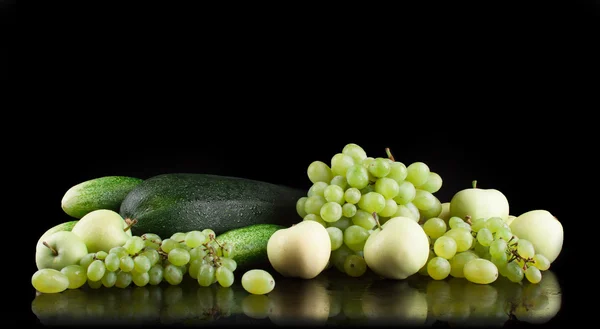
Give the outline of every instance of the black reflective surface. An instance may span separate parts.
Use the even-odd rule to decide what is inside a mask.
[[[32,310],[42,325],[115,324],[143,324],[162,325],[185,324],[197,325],[216,324],[238,324],[283,326],[296,325],[361,325],[436,326],[442,324],[457,326],[504,326],[512,324],[534,324],[551,323],[561,308],[562,296],[558,279],[552,271],[544,272],[543,280],[539,284],[513,283],[501,277],[491,285],[477,285],[463,279],[451,278],[441,281],[436,281],[417,275],[403,281],[384,280],[370,275],[360,278],[350,278],[333,269],[324,272],[313,280],[286,279],[276,276],[276,288],[267,295],[250,295],[242,288],[238,278],[232,287],[224,288],[218,286],[202,287],[188,276],[179,286],[171,286],[166,283],[157,286],[91,289],[87,285],[82,288],[57,294],[38,294],[31,303]]]

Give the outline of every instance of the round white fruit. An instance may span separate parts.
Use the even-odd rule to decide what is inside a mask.
[[[72,232],[79,236],[86,245],[89,253],[101,251],[109,252],[111,248],[124,245],[131,235],[124,230],[124,219],[116,212],[111,210],[102,209],[92,211],[81,218],[73,228]]]
[[[86,245],[77,235],[69,231],[58,231],[42,238],[41,242],[37,244],[35,258],[37,269],[54,269],[59,271],[66,266],[78,264],[79,262],[88,252]]]
[[[395,217],[388,220],[380,229],[378,227],[368,238],[363,249],[365,262],[372,271],[388,279],[405,279],[409,276],[414,274],[426,264],[429,254],[429,242],[427,236],[419,224],[410,218],[404,217]]]
[[[524,239],[529,241],[533,244],[536,254],[542,254],[552,263],[559,255],[562,249],[564,236],[563,228],[560,222],[549,212],[545,210],[533,210],[520,215],[511,222],[510,226],[511,232],[520,239]]]

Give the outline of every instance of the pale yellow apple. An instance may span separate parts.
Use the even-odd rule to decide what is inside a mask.
[[[544,210],[532,210],[521,215],[514,219],[510,225],[511,232],[520,239],[524,239],[530,241],[533,245],[536,253],[542,254],[551,262],[555,261],[562,249],[564,236],[563,228],[559,220],[548,211]]]

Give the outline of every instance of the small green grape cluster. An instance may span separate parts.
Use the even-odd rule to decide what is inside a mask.
[[[542,271],[548,270],[550,266],[549,260],[542,254],[536,254],[533,244],[528,240],[520,239],[512,233],[510,228],[500,217],[480,218],[473,220],[468,216],[464,220],[459,217],[450,217],[447,222],[437,217],[431,218],[424,222],[422,226],[430,241],[430,253],[426,265],[420,269],[419,274],[427,275],[436,280],[442,280],[449,276],[466,279],[476,283],[490,283],[495,281],[500,274],[513,282],[520,282],[525,278],[530,282],[535,284],[540,282],[542,278]]]
[[[157,285],[164,281],[171,285],[179,285],[187,272],[191,278],[198,280],[199,285],[206,287],[216,283],[224,287],[230,287],[234,281],[234,272],[237,266],[235,260],[231,258],[233,250],[233,245],[225,243],[220,243],[216,240],[214,231],[210,229],[205,230],[175,233],[170,238],[162,240],[158,235],[150,233],[130,237],[122,246],[114,247],[107,252],[103,251],[88,254],[83,257],[78,265],[71,265],[60,270],[68,279],[70,289],[76,289],[87,283],[92,288],[109,287],[125,288],[133,284],[140,287],[148,285]],[[39,278],[45,282],[53,282],[47,278]],[[54,292],[51,286],[47,291]]]
[[[442,187],[442,178],[422,162],[414,162],[408,166],[394,159],[389,149],[386,149],[387,158],[379,157],[368,157],[364,149],[355,143],[346,144],[340,153],[334,155],[329,164],[321,161],[314,161],[308,166],[307,173],[309,179],[313,184],[309,189],[306,196],[300,198],[296,205],[297,214],[304,220],[313,220],[327,228],[331,241],[330,266],[334,266],[342,272],[354,277],[362,276],[368,270],[363,255],[363,249],[366,241],[378,223],[382,225],[390,218],[400,216],[411,218],[417,222],[438,216],[442,211],[442,204],[434,194]]]

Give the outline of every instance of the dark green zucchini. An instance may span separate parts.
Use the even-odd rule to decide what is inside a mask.
[[[120,214],[125,218],[138,221],[131,230],[133,234],[155,233],[165,239],[177,232],[188,232],[194,230],[212,229],[217,235],[234,229],[257,224],[275,224],[289,227],[301,220],[296,211],[296,203],[299,198],[306,195],[304,191],[285,186],[242,178],[204,174],[184,173],[170,173],[152,177],[139,184],[126,196],[121,205]]]

